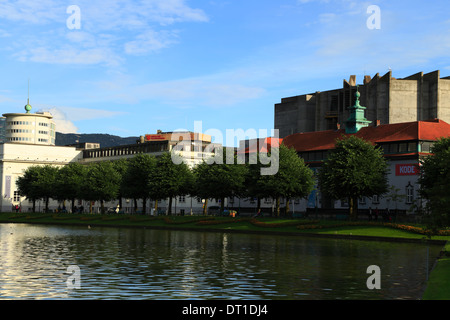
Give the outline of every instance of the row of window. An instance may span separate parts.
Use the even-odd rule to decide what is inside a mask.
[[[34,122],[26,121],[9,121],[8,120],[7,125],[11,126],[12,125],[34,125]]]
[[[414,201],[414,186],[409,183],[408,184],[405,189],[406,193],[405,203],[408,204],[412,204]],[[379,204],[380,202],[379,196],[375,195],[373,195],[371,203],[374,204]],[[364,205],[368,204],[367,203],[367,198],[365,197],[359,199],[359,204]]]
[[[7,128],[6,133],[34,133],[34,130],[24,129],[8,129]]]
[[[31,125],[35,125],[35,122],[27,121],[8,121],[7,124],[9,126],[23,125],[27,126]],[[46,127],[50,127],[50,124],[53,129],[55,127],[49,123],[43,123],[39,122],[38,125],[39,126]]]
[[[418,148],[418,143],[416,142],[389,143],[385,143],[378,145],[382,150],[384,154],[410,153],[418,152],[420,149],[420,152],[429,153],[432,147],[433,143],[425,141],[420,143],[420,148]],[[298,155],[306,161],[322,161],[326,159],[328,155],[328,151],[315,151],[311,152],[300,152]]]
[[[16,141],[23,142],[31,142],[32,140],[32,138],[26,137],[11,137],[6,139],[11,142],[18,142]]]

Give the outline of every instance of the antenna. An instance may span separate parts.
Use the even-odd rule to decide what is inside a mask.
[[[28,93],[27,104],[29,104],[29,84],[30,82],[28,77]]]

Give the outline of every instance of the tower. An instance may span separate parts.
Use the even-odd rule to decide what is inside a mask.
[[[360,95],[358,86],[357,85],[357,90],[355,94],[356,100],[354,105],[348,108],[349,112],[350,110],[350,115],[346,122],[346,126],[345,130],[347,134],[350,134],[358,132],[362,127],[366,127],[372,122],[365,118],[364,111],[366,108],[360,105]]]

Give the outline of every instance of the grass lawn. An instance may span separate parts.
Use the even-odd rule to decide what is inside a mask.
[[[429,279],[426,290],[423,296],[423,300],[450,300],[450,245],[448,242],[445,248],[446,255],[439,259],[436,266],[432,272]]]

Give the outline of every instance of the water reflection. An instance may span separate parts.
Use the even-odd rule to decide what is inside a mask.
[[[272,236],[130,229],[65,227],[16,224],[0,225],[0,299],[234,299],[420,299],[426,276],[427,247],[423,245]],[[374,264],[381,268],[381,290],[370,290],[366,288],[367,267]],[[81,270],[81,289],[68,289],[66,283],[69,275],[66,271],[69,265],[78,265]],[[436,257],[441,247],[430,247],[430,257]]]

